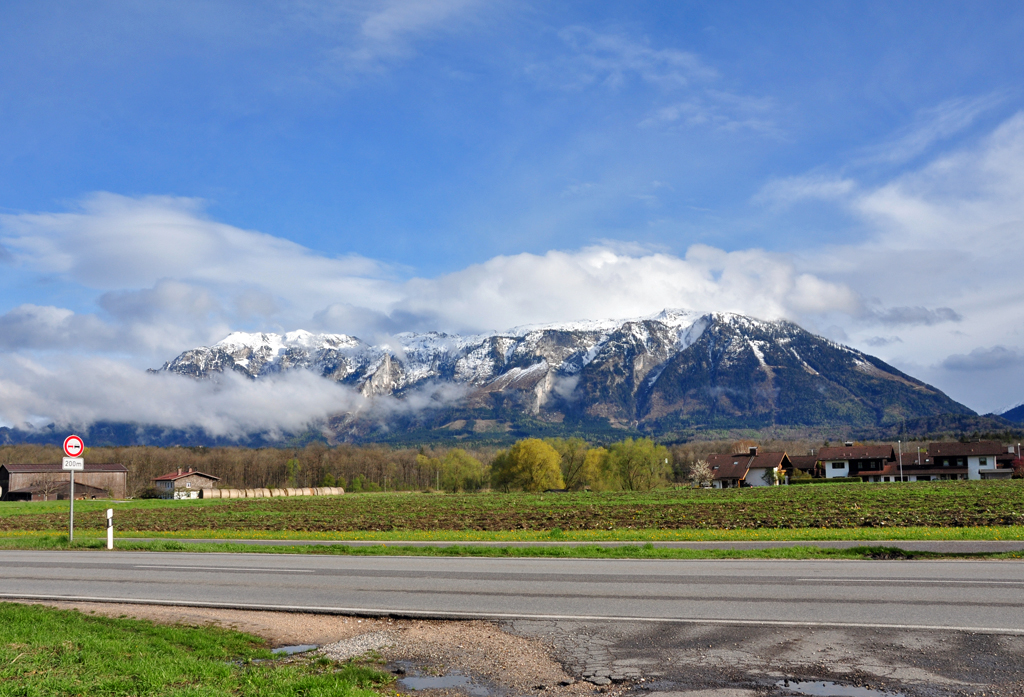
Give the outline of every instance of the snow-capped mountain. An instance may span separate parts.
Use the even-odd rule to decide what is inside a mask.
[[[871,428],[921,416],[974,413],[937,390],[860,351],[818,337],[787,321],[764,321],[734,314],[667,310],[653,316],[626,320],[600,320],[522,327],[502,332],[465,336],[432,332],[400,334],[374,346],[352,336],[295,331],[283,335],[234,333],[215,345],[187,350],[155,372],[165,371],[207,380],[229,369],[253,379],[301,368],[360,390],[365,396],[392,395],[399,398],[432,383],[453,383],[465,388],[464,397],[453,408],[466,419],[511,420],[524,415],[549,422],[601,422],[611,426],[667,431],[715,428],[840,425]]]

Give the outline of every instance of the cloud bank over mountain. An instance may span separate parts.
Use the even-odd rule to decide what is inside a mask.
[[[499,256],[433,277],[420,277],[411,269],[356,255],[331,257],[286,239],[220,222],[206,215],[203,201],[179,197],[94,194],[63,211],[0,214],[0,265],[29,282],[66,287],[63,304],[19,303],[0,314],[0,398],[4,405],[0,419],[9,424],[60,419],[78,399],[77,418],[122,418],[133,414],[180,425],[194,417],[195,404],[203,404],[204,422],[224,431],[236,427],[285,428],[349,402],[349,396],[290,377],[266,387],[231,385],[218,392],[206,386],[160,383],[158,407],[117,396],[144,392],[141,369],[159,364],[188,347],[213,344],[234,330],[345,332],[377,343],[400,331],[478,332],[527,324],[647,315],[667,307],[739,313],[764,319],[788,319],[824,335],[866,348],[984,413],[1020,398],[1014,392],[1024,381],[1021,326],[1024,308],[1017,261],[1024,253],[1024,114],[1017,114],[975,143],[936,157],[913,171],[877,184],[861,183],[853,174],[816,174],[768,183],[756,199],[777,209],[825,199],[858,222],[865,233],[857,244],[811,246],[786,252],[692,244],[680,255],[655,247],[606,241],[576,249]],[[87,391],[67,390],[74,374]]]

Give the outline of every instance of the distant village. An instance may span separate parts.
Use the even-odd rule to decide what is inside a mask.
[[[790,455],[785,452],[760,452],[757,446],[751,446],[746,453],[712,454],[707,459],[712,487],[723,488],[795,484],[817,480],[857,481],[880,483],[955,480],[1011,479],[1015,473],[1014,464],[1020,460],[1019,445],[1005,445],[998,441],[954,442],[930,442],[926,448],[918,447],[908,453],[891,445],[857,445],[850,441],[836,447],[823,447],[808,455]]]
[[[686,481],[691,485],[718,489],[809,484],[840,484],[846,482],[885,483],[962,480],[1009,479],[1024,476],[1024,461],[1020,456],[1021,445],[979,440],[971,442],[954,441],[908,444],[865,445],[847,442],[842,445],[816,448],[806,455],[792,455],[782,450],[767,451],[755,445],[746,446],[741,451],[711,454],[701,457],[687,469]],[[226,498],[332,495],[344,493],[331,476],[317,476],[317,486],[296,486],[294,476],[287,486],[270,487],[230,488],[219,477],[192,467],[179,468],[150,478],[145,497],[171,499]],[[0,464],[0,501],[30,501],[67,500],[70,496],[70,473],[62,470],[60,462],[27,464]],[[75,473],[75,499],[123,499],[131,497],[128,481],[129,469],[120,463],[86,463],[84,471]],[[361,478],[353,478],[354,491],[362,490]]]

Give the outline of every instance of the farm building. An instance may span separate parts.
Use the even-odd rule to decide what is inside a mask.
[[[70,472],[63,470],[60,464],[0,464],[0,501],[66,500],[70,494]],[[75,499],[107,498],[122,499],[126,497],[127,479],[127,469],[121,464],[96,464],[86,463],[84,470],[75,473]]]
[[[184,471],[179,467],[176,472],[165,474],[153,479],[154,486],[160,493],[161,498],[176,499],[199,498],[201,489],[214,487],[221,478],[191,469]]]

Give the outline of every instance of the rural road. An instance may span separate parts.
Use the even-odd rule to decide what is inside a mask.
[[[121,552],[0,551],[0,598],[70,598],[411,616],[658,621],[932,629],[942,628],[1024,635],[1024,563],[1000,561],[887,561],[491,559],[411,557],[340,557]]]
[[[657,548],[707,550],[726,549],[744,550],[771,549],[800,546],[842,549],[867,546],[897,548],[907,551],[933,552],[943,554],[984,554],[1024,551],[1024,540],[802,540],[770,541],[657,541],[649,543]],[[585,545],[609,548],[646,545],[646,541],[595,541],[591,542],[538,540],[532,541],[415,541],[275,539],[134,537],[118,537],[117,541],[136,542],[158,542],[172,540],[184,543],[224,543],[257,546],[390,546],[436,547],[457,546],[519,547],[565,547]]]

